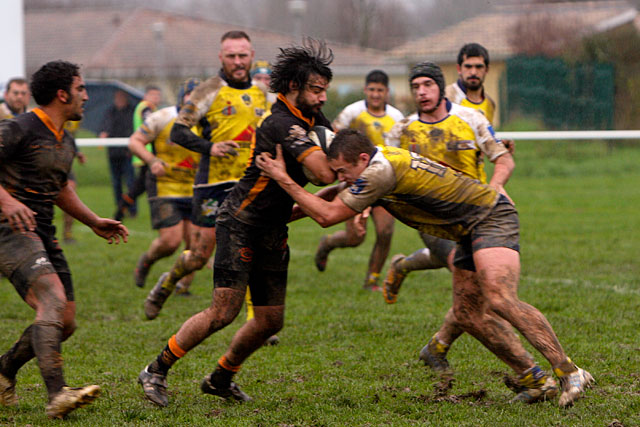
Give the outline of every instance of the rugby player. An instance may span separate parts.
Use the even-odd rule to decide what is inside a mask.
[[[193,186],[200,155],[172,142],[169,137],[171,130],[181,108],[190,98],[191,93],[200,82],[198,79],[188,79],[179,88],[177,105],[167,107],[150,114],[131,136],[129,142],[129,150],[141,159],[150,171],[146,189],[150,208],[152,228],[158,230],[159,236],[152,241],[149,248],[139,258],[138,264],[147,272],[155,262],[174,253],[184,239],[188,250],[191,222]],[[141,275],[138,267],[134,273],[134,279],[137,286],[143,287],[146,275]],[[151,152],[146,148],[151,143]]]
[[[219,213],[216,230],[218,245],[215,257],[213,298],[210,307],[187,320],[161,353],[140,373],[139,380],[148,399],[160,406],[167,406],[167,372],[175,362],[213,333],[225,327],[233,321],[241,309],[247,287],[251,289],[255,315],[236,332],[227,351],[219,360],[215,370],[201,382],[201,392],[242,401],[251,400],[232,380],[244,361],[270,337],[283,327],[284,309],[289,253],[287,241],[287,224],[292,213],[293,201],[274,181],[262,175],[255,163],[256,155],[263,152],[275,153],[276,143],[284,146],[287,168],[301,185],[308,183],[303,166],[324,183],[332,183],[336,175],[328,168],[325,153],[307,137],[307,133],[314,125],[331,126],[321,111],[332,74],[329,65],[334,57],[324,43],[309,40],[303,47],[282,48],[272,71],[271,89],[278,94],[278,99],[272,108],[272,113],[257,130],[254,150],[245,174],[226,199]]]
[[[189,249],[182,252],[170,271],[161,275],[145,301],[145,314],[149,320],[157,317],[164,303],[174,290],[178,281],[185,276],[202,268],[212,254],[216,244],[215,227],[219,208],[229,192],[242,176],[249,160],[251,151],[251,143],[258,122],[266,109],[265,93],[251,82],[249,74],[254,53],[249,36],[244,31],[229,31],[222,36],[219,57],[222,67],[218,75],[201,83],[192,94],[190,99],[181,110],[170,134],[171,141],[202,155],[194,183],[192,230]],[[138,275],[145,277],[148,271],[142,258],[136,269]],[[194,126],[197,133],[191,131]]]
[[[77,65],[62,61],[54,61],[44,65],[32,75],[31,92],[39,107],[13,119],[0,121],[0,272],[8,277],[21,297],[37,312],[34,323],[27,327],[13,347],[0,357],[0,403],[13,406],[18,402],[15,392],[16,374],[23,365],[35,357],[45,384],[49,399],[46,412],[50,418],[61,418],[71,411],[92,402],[100,394],[100,387],[96,385],[74,388],[68,386],[63,378],[61,348],[62,342],[72,335],[75,328],[75,308],[74,293],[70,271],[62,251],[55,236],[55,228],[52,224],[55,204],[92,229],[96,234],[110,242],[127,241],[128,231],[121,223],[111,219],[99,217],[84,205],[68,182],[68,176],[75,153],[75,141],[63,127],[66,120],[80,120],[83,115],[83,107],[88,98],[85,85]]]
[[[30,94],[27,81],[22,78],[11,78],[7,84],[4,94],[4,102],[0,106],[0,120],[11,118],[26,112],[30,99]]]
[[[338,132],[327,152],[328,163],[340,181],[350,185],[329,202],[306,191],[288,174],[280,145],[274,158],[268,151],[257,156],[256,163],[265,176],[275,181],[291,196],[304,212],[323,227],[334,225],[356,215],[375,203],[382,205],[396,218],[419,231],[457,242],[453,271],[453,305],[458,324],[515,371],[522,390],[517,399],[529,402],[551,398],[557,394],[556,381],[536,364],[508,325],[515,327],[551,364],[561,383],[560,406],[570,406],[593,380],[588,372],[576,366],[565,354],[549,322],[536,308],[518,299],[517,288],[520,272],[518,215],[503,187],[483,184],[416,153],[393,147],[376,147],[360,131],[349,129]],[[420,102],[423,108],[435,107],[442,100],[441,89],[431,77],[412,74],[412,87],[425,95]],[[497,314],[504,322],[496,322],[490,311]]]
[[[364,89],[365,99],[346,106],[333,122],[333,128],[337,131],[348,128],[358,129],[369,137],[371,141],[380,146],[384,146],[386,133],[390,131],[393,125],[405,117],[399,110],[387,103],[389,92],[389,77],[383,70],[373,70],[366,76]],[[376,241],[370,256],[367,273],[363,285],[364,289],[375,291],[380,290],[378,283],[379,276],[390,249],[394,223],[393,217],[381,207],[373,207],[370,214],[373,218],[376,231]],[[322,237],[315,255],[315,265],[321,271],[325,270],[329,253],[335,248],[350,247],[356,247],[363,243],[366,236],[366,224],[361,225],[364,233],[359,232],[352,218],[346,222],[346,230]]]

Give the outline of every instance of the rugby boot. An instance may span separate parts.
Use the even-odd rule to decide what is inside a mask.
[[[236,383],[230,381],[229,388],[218,388],[213,385],[211,381],[211,374],[204,378],[201,384],[201,391],[204,393],[213,395],[221,397],[227,399],[232,399],[243,402],[248,401],[252,401],[252,398],[245,393],[238,387]]]
[[[146,298],[144,305],[144,311],[147,319],[152,320],[156,318],[161,310],[164,303],[174,290],[163,287],[164,282],[169,277],[169,272],[164,272],[159,278],[157,282]]]
[[[267,339],[263,345],[266,346],[274,346],[278,344],[279,344],[280,341],[278,336],[277,335],[273,335]]]
[[[168,385],[166,378],[166,376],[159,373],[153,373],[148,371],[148,365],[140,372],[138,379],[138,383],[142,385],[144,393],[146,398],[158,406],[165,407],[168,405],[167,389]]]
[[[11,379],[0,373],[0,404],[7,406],[13,406],[17,404],[18,400],[15,390],[16,381],[15,379]]]
[[[397,267],[397,263],[406,257],[402,254],[396,254],[391,258],[390,266],[383,284],[383,296],[386,303],[391,304],[395,303],[397,300],[397,296],[402,283],[407,274],[403,272]]]
[[[145,284],[146,278],[149,272],[150,266],[146,261],[146,252],[140,256],[136,266],[134,270],[134,282],[137,287],[143,288]]]
[[[363,289],[368,291],[377,292],[381,291],[380,287],[377,283],[379,278],[379,274],[375,273],[371,273],[365,280],[363,285]]]
[[[66,415],[75,409],[83,407],[93,402],[96,398],[100,396],[100,387],[97,385],[89,385],[89,386],[74,388],[66,386],[62,388],[60,392],[53,396],[46,408],[46,413],[48,417],[61,419]]]
[[[429,366],[437,373],[441,375],[446,374],[452,374],[452,370],[446,357],[449,347],[450,346],[440,343],[437,339],[435,334],[422,349],[419,355],[419,359],[424,361],[425,365]]]
[[[187,297],[191,296],[192,295],[189,289],[191,284],[186,284],[181,280],[176,283],[175,294],[180,296]]]
[[[517,383],[522,389],[517,394],[510,402],[516,402],[533,403],[541,401],[549,400],[557,395],[558,389],[556,382],[551,375],[548,374],[536,365],[518,376]]]
[[[325,271],[328,259],[328,256],[331,250],[328,246],[327,241],[328,243],[328,236],[324,235],[320,240],[315,256],[315,264],[318,270],[322,272]]]
[[[572,406],[575,400],[577,400],[585,389],[590,387],[594,380],[590,373],[578,367],[569,360],[571,359],[567,359],[568,363],[572,364],[575,370],[571,372],[567,372],[559,368],[555,368],[554,371],[559,378],[560,381],[561,393],[559,400],[559,407],[567,407]]]

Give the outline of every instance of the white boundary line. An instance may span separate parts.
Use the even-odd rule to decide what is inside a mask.
[[[547,131],[525,132],[496,132],[497,137],[501,139],[509,139],[525,141],[544,141],[551,140],[555,141],[562,140],[582,140],[601,139],[605,140],[636,139],[640,140],[640,130],[621,130],[613,131],[590,130],[586,131]],[[82,147],[99,146],[127,146],[130,138],[78,138],[76,141],[78,146]]]

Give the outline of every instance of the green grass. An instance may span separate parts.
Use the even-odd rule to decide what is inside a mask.
[[[285,328],[279,333],[281,345],[257,351],[244,365],[236,380],[256,400],[246,404],[233,404],[199,393],[199,382],[215,365],[243,318],[208,339],[179,362],[169,375],[170,407],[160,410],[145,400],[136,379],[140,370],[156,356],[186,318],[210,304],[211,270],[197,273],[191,298],[171,297],[158,319],[152,322],[143,320],[142,303],[154,279],[174,261],[172,256],[153,267],[146,290],[134,287],[131,273],[138,257],[155,235],[150,229],[147,205],[143,201],[138,218],[125,220],[132,233],[128,245],[108,246],[78,223],[74,229],[78,244],[64,247],[74,275],[79,329],[64,346],[66,380],[72,385],[101,384],[105,395],[90,406],[72,413],[64,424],[83,426],[140,425],[193,425],[332,426],[336,425],[565,426],[606,426],[617,420],[625,426],[640,425],[640,347],[638,332],[640,226],[640,145],[610,149],[601,142],[521,142],[516,149],[516,171],[507,188],[520,212],[522,257],[521,298],[539,308],[551,322],[569,356],[593,374],[599,384],[572,408],[560,410],[556,401],[529,406],[507,403],[512,396],[500,379],[509,370],[475,340],[465,335],[454,344],[449,358],[456,372],[452,400],[436,401],[432,388],[437,379],[417,359],[418,352],[438,327],[451,301],[450,276],[445,270],[410,274],[395,305],[386,305],[380,295],[360,290],[373,240],[372,230],[362,247],[332,252],[326,273],[318,273],[312,263],[318,237],[327,232],[308,219],[291,225],[290,244],[292,249]],[[21,403],[15,408],[0,407],[0,425],[61,425],[46,419],[44,412],[46,393],[35,362],[30,362],[19,372],[17,390]],[[88,164],[76,167],[81,198],[101,215],[111,215],[113,208],[104,149],[86,149]],[[34,316],[5,278],[0,283],[0,351],[6,351]],[[397,223],[392,252],[410,253],[421,245],[416,232]],[[549,364],[527,346],[546,369]]]

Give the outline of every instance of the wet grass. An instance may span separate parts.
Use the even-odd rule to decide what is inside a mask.
[[[640,295],[639,231],[640,227],[640,145],[610,148],[606,143],[523,142],[517,146],[516,173],[507,187],[520,212],[522,257],[521,298],[539,308],[548,317],[570,357],[595,376],[598,384],[570,409],[560,410],[555,401],[534,405],[508,404],[512,394],[501,382],[508,369],[468,335],[458,339],[449,355],[456,374],[450,395],[439,397],[433,390],[437,380],[417,359],[419,350],[438,327],[451,302],[450,275],[445,271],[413,273],[406,281],[395,305],[385,305],[380,294],[360,290],[374,236],[370,235],[360,248],[332,252],[326,273],[318,273],[312,263],[318,238],[326,232],[307,219],[291,225],[290,242],[292,250],[285,326],[278,346],[261,349],[246,362],[236,380],[255,401],[240,406],[200,394],[199,381],[212,369],[244,318],[214,335],[180,361],[169,375],[170,406],[160,410],[145,400],[136,379],[140,370],[158,353],[185,319],[210,304],[211,270],[203,270],[196,277],[190,298],[172,297],[156,321],[143,320],[142,303],[155,278],[172,264],[173,257],[154,266],[145,290],[134,287],[131,274],[137,258],[153,238],[144,201],[138,218],[125,220],[132,233],[129,245],[108,246],[79,224],[74,228],[78,244],[64,247],[74,275],[79,329],[64,346],[65,374],[70,385],[100,384],[104,395],[92,405],[71,414],[64,424],[88,426],[134,425],[307,426],[361,425],[546,426],[625,425],[640,425],[640,343],[637,330]],[[46,393],[36,365],[32,361],[19,373],[17,391],[21,401],[16,408],[0,407],[0,425],[59,425],[46,419],[44,412]],[[87,149],[89,164],[77,168],[81,198],[103,216],[113,211],[104,150]],[[19,298],[8,281],[0,280],[0,350],[5,351],[33,319],[33,313]],[[421,245],[417,233],[397,223],[392,252],[410,253]],[[528,347],[545,368],[549,365]]]

